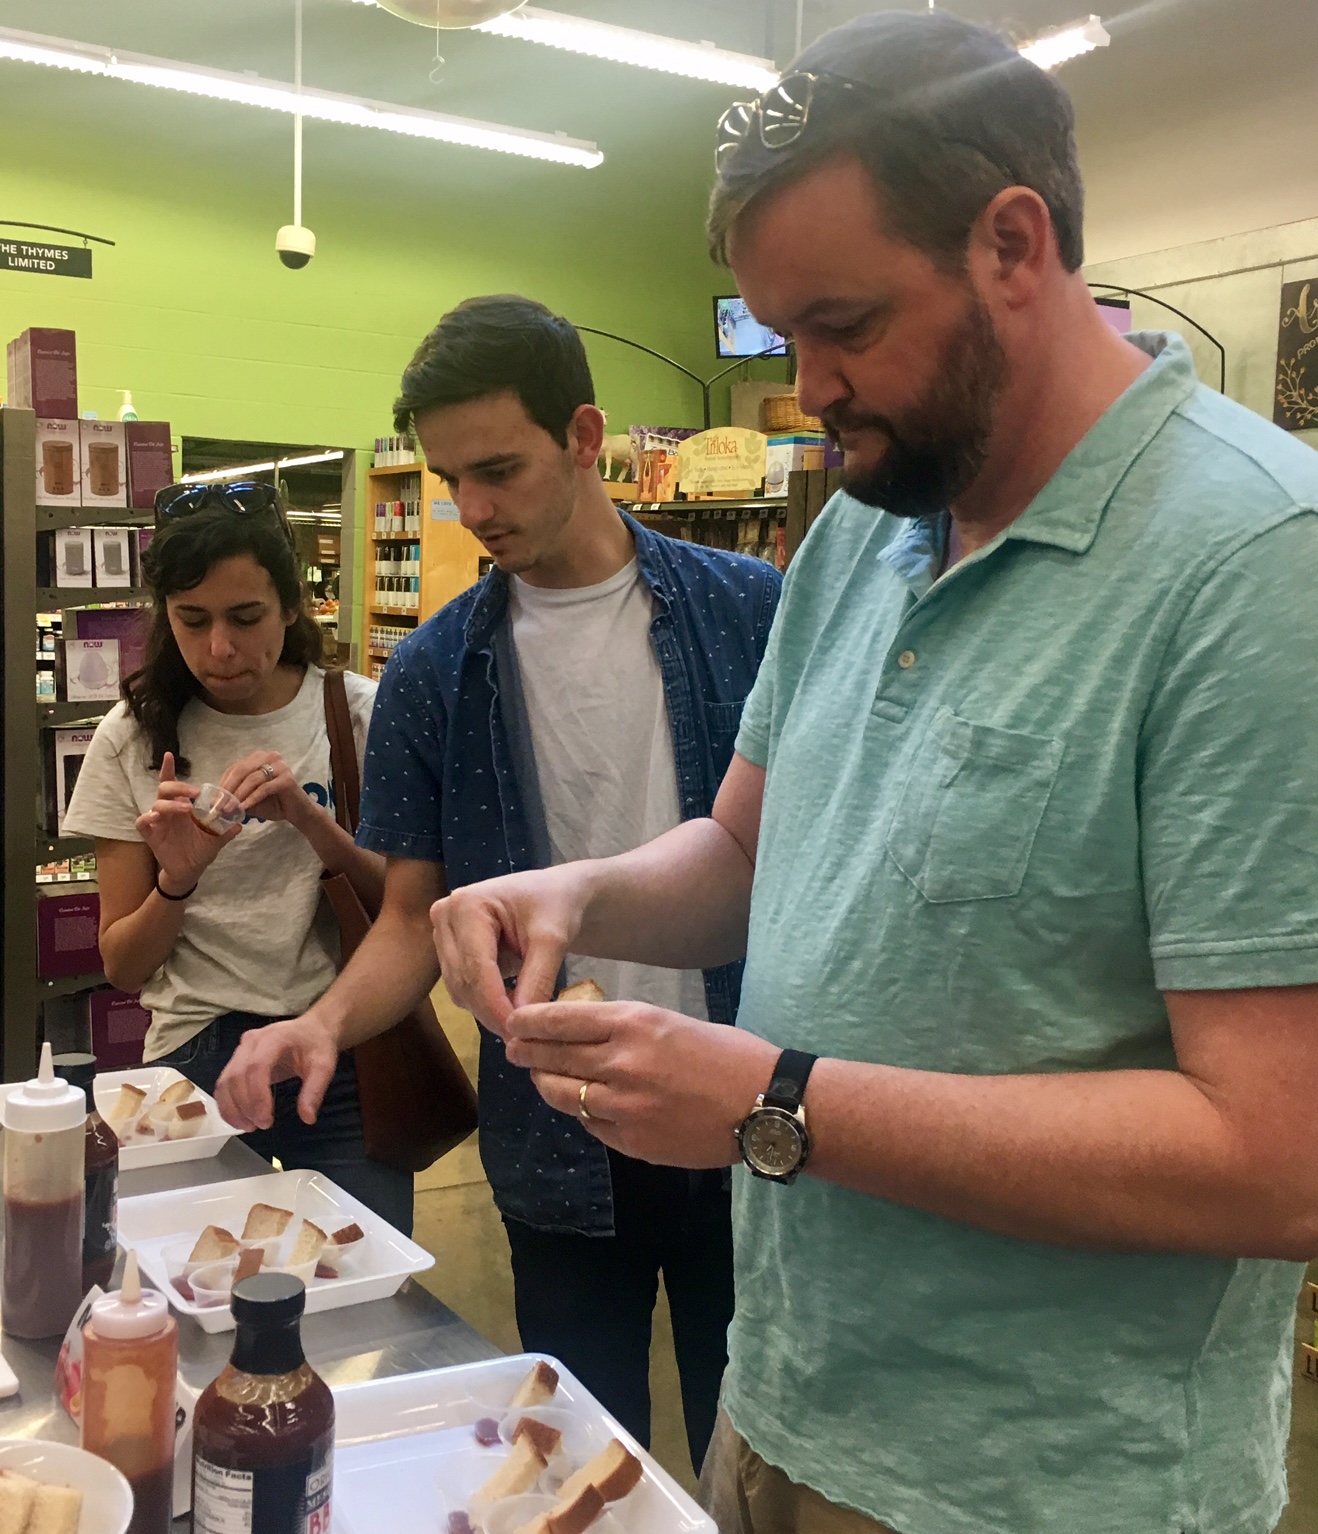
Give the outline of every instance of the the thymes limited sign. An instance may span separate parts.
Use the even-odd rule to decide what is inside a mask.
[[[92,278],[92,253],[91,248],[11,240],[0,238],[0,271],[16,271],[44,275],[83,278]]]

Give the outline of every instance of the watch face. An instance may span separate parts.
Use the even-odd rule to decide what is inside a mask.
[[[756,1110],[745,1124],[742,1137],[742,1150],[747,1161],[753,1169],[771,1177],[785,1176],[797,1171],[803,1160],[806,1144],[804,1131],[795,1117],[781,1109],[764,1107]]]

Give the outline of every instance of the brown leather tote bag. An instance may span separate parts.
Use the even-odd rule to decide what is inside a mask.
[[[477,1126],[477,1095],[439,1022],[428,997],[396,1024],[353,1050],[367,1155],[404,1173],[421,1172],[470,1135]],[[355,835],[360,812],[360,776],[343,672],[335,670],[325,673],[325,709],[337,822],[350,835]],[[346,964],[368,933],[376,913],[369,913],[345,874],[322,874],[322,887],[340,927],[342,964]]]

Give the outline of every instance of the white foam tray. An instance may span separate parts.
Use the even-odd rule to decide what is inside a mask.
[[[350,1274],[337,1279],[313,1279],[307,1290],[307,1313],[317,1313],[394,1295],[407,1277],[432,1267],[435,1259],[356,1199],[319,1173],[299,1170],[121,1199],[118,1210],[119,1245],[136,1250],[141,1270],[179,1313],[193,1318],[209,1333],[233,1330],[234,1322],[228,1306],[202,1307],[186,1301],[170,1281],[162,1249],[197,1234],[212,1223],[240,1235],[252,1205],[261,1202],[292,1210],[295,1216],[321,1225],[356,1221],[368,1239]]]
[[[481,1447],[471,1429],[477,1418],[499,1413],[539,1355],[515,1355],[476,1363],[348,1385],[335,1389],[336,1431],[332,1534],[446,1534],[448,1512],[461,1510],[507,1454],[507,1446]],[[561,1364],[550,1358],[561,1379],[551,1406],[569,1409],[588,1429],[592,1456],[614,1435],[643,1460],[644,1479],[626,1499],[611,1506],[604,1522],[622,1534],[716,1534],[714,1522]]]
[[[214,1157],[238,1131],[224,1120],[213,1097],[197,1088],[194,1095],[207,1106],[207,1119],[201,1133],[186,1139],[171,1141],[143,1140],[120,1146],[119,1165],[121,1170],[132,1171],[161,1165],[182,1163]],[[121,1085],[132,1084],[147,1092],[147,1104],[154,1104],[165,1089],[183,1076],[171,1067],[148,1067],[98,1074],[92,1086],[96,1109],[105,1117],[114,1103]],[[5,1100],[18,1084],[0,1084],[0,1103]]]

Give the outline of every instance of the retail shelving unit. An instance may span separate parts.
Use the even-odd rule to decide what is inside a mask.
[[[720,499],[652,503],[634,502],[621,504],[644,524],[673,537],[717,547],[738,548],[737,527],[756,521],[768,525],[750,542],[762,545],[770,540],[768,531],[782,528],[785,561],[788,565],[808,530],[830,496],[841,484],[840,469],[795,471],[789,476],[788,495],[774,498]]]
[[[371,630],[382,625],[411,629],[479,579],[484,550],[477,539],[458,522],[446,484],[421,462],[373,468],[368,471],[365,507],[367,557],[361,578],[363,613],[359,668],[366,676],[387,659],[389,649],[371,643]],[[401,541],[421,545],[418,605],[402,607],[385,605],[375,592],[374,566],[382,551]],[[420,517],[418,531],[377,533],[374,528],[375,505],[406,499],[399,487],[420,477]]]
[[[136,526],[150,520],[150,513],[131,510],[109,512],[86,509],[38,507],[35,503],[35,417],[29,410],[0,409],[0,597],[3,601],[3,777],[0,781],[3,821],[4,918],[0,978],[3,1000],[3,1080],[29,1074],[36,1062],[40,1040],[39,1013],[42,1003],[105,983],[101,972],[45,981],[36,975],[37,899],[35,865],[93,851],[90,839],[52,836],[45,830],[41,781],[42,728],[97,722],[107,710],[98,704],[49,702],[35,697],[33,647],[38,613],[85,605],[97,590],[37,587],[36,534],[72,526]],[[102,594],[116,604],[142,602],[147,594],[135,588],[116,588]]]

